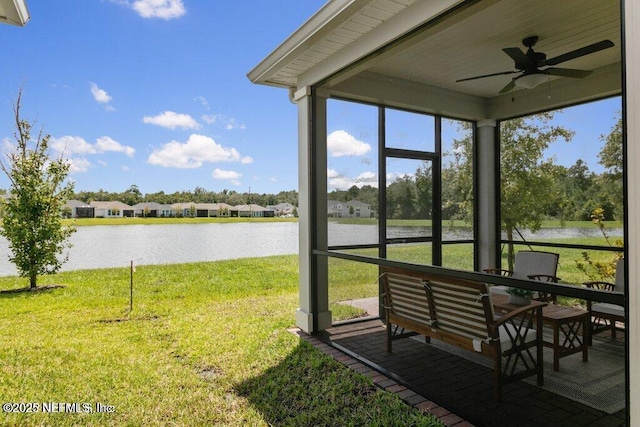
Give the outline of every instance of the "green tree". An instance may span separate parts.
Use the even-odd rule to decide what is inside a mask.
[[[608,135],[601,135],[601,141],[605,142],[598,156],[600,164],[605,167],[606,171],[602,176],[603,197],[609,200],[602,201],[600,206],[604,208],[607,203],[613,205],[613,215],[606,215],[609,217],[615,217],[621,220],[623,211],[623,190],[622,186],[623,156],[623,137],[622,118],[618,111],[618,119]]]
[[[417,194],[417,190],[415,182],[415,177],[411,176],[403,176],[398,178],[387,187],[387,217],[390,219],[415,219],[417,210],[416,207]]]
[[[70,165],[61,157],[54,159],[49,157],[48,152],[49,135],[43,135],[41,130],[34,142],[31,138],[32,124],[20,117],[21,90],[14,108],[17,131],[15,135],[17,143],[13,151],[7,154],[7,162],[0,162],[0,167],[10,180],[10,195],[4,202],[5,215],[3,219],[0,234],[8,240],[11,254],[9,258],[16,266],[21,276],[29,279],[31,289],[37,288],[37,276],[44,274],[53,274],[59,270],[69,256],[59,259],[58,255],[71,245],[67,241],[76,228],[71,225],[63,225],[61,216],[62,208],[73,193],[73,184],[66,180]]]
[[[501,221],[508,240],[513,240],[513,231],[519,227],[525,227],[535,232],[539,229],[549,203],[554,200],[557,190],[553,159],[543,159],[544,152],[550,144],[559,139],[570,141],[575,133],[562,127],[550,125],[554,112],[548,112],[532,116],[501,122],[500,132],[501,142],[500,154],[501,160],[500,179]],[[514,249],[512,244],[508,244],[509,269],[513,270]]]
[[[131,206],[142,202],[144,198],[138,186],[134,184],[130,186],[127,190],[119,195],[118,200],[122,202]]]
[[[433,176],[431,162],[424,162],[416,171],[416,177],[415,181],[416,187],[416,197],[417,217],[421,219],[432,219],[433,181]]]
[[[558,187],[556,183],[555,174],[557,170],[554,166],[552,159],[543,159],[544,152],[550,144],[560,139],[570,141],[573,136],[573,132],[562,127],[552,125],[553,111],[531,116],[501,122],[500,131],[500,192],[502,228],[508,240],[513,240],[515,228],[524,227],[536,232],[540,228],[542,220],[551,203],[557,200]],[[456,180],[462,199],[459,203],[459,212],[466,218],[471,217],[473,204],[472,159],[473,148],[471,135],[467,133],[459,140],[455,140],[453,146],[455,161]],[[514,251],[513,244],[508,244],[509,269],[513,268]],[[448,201],[443,201],[446,207]]]

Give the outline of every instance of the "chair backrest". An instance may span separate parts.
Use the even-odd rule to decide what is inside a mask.
[[[616,269],[615,284],[614,291],[624,293],[625,291],[624,268],[624,257],[616,262]]]
[[[559,256],[559,254],[555,253],[540,251],[519,251],[515,257],[513,278],[526,279],[530,275],[542,274],[543,275],[556,276]]]

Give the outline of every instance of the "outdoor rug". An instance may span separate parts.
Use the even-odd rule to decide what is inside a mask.
[[[609,414],[613,414],[625,408],[625,355],[624,343],[605,338],[594,338],[593,346],[589,348],[589,362],[582,362],[582,353],[577,353],[560,359],[560,369],[557,373],[553,371],[553,354],[551,348],[544,347],[544,389]],[[432,340],[430,345],[434,347],[489,368],[493,367],[493,360],[436,340]],[[536,377],[531,377],[523,381],[536,386]],[[420,340],[424,343],[424,338],[415,337]]]

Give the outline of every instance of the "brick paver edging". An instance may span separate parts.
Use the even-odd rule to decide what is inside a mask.
[[[336,360],[349,368],[370,378],[376,386],[388,392],[397,394],[404,402],[420,411],[431,415],[437,418],[444,424],[449,427],[473,427],[473,425],[435,403],[409,389],[390,378],[369,367],[339,350],[306,333],[298,328],[291,328],[289,331],[309,343],[315,348],[332,357]]]

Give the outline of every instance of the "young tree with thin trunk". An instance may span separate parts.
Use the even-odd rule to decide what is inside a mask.
[[[560,126],[552,125],[553,111],[536,115],[500,122],[500,191],[502,231],[506,233],[506,240],[514,241],[514,233],[520,226],[535,232],[539,229],[549,204],[556,200],[557,186],[553,159],[544,159],[545,150],[553,143],[561,140],[570,141],[575,132]],[[473,143],[472,134],[465,132],[463,138],[454,140],[453,150],[459,190],[462,200],[457,202],[459,212],[465,219],[473,217]],[[514,244],[507,244],[509,269],[513,271]],[[461,131],[466,131],[466,124]]]
[[[32,124],[20,117],[21,90],[14,108],[15,121],[17,130],[15,134],[16,144],[12,151],[7,153],[5,161],[0,162],[0,167],[10,180],[10,195],[3,202],[4,213],[0,234],[8,240],[11,254],[9,258],[16,266],[21,277],[28,277],[31,290],[36,289],[38,275],[56,273],[67,260],[67,256],[60,258],[65,248],[71,247],[68,239],[75,230],[73,225],[64,225],[61,216],[62,208],[73,193],[73,184],[67,180],[70,165],[61,157],[54,159],[49,157],[48,148],[50,135],[43,135],[42,129],[34,141],[31,137]]]

